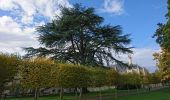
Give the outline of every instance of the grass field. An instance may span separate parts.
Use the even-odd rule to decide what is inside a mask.
[[[125,96],[118,97],[118,99],[116,100],[170,100],[170,88],[166,89],[164,89],[156,91],[148,92],[146,93],[133,95]],[[115,100],[113,98],[111,99],[106,99],[109,100]]]
[[[143,93],[135,94],[128,95],[127,92],[128,91],[119,91],[119,93],[118,93],[119,95],[116,99],[114,96],[114,90],[112,90],[102,91],[102,100],[170,100],[170,88],[165,88],[167,89],[155,90],[157,91],[147,92]],[[99,93],[95,92],[93,93],[89,93],[82,96],[86,99],[81,99],[84,100],[99,100]],[[58,96],[46,96],[44,97],[40,97],[40,100],[58,100]],[[6,100],[33,100],[33,97],[25,97],[23,98],[9,98]],[[74,96],[72,95],[65,95],[64,98],[64,100],[74,100]],[[136,91],[131,91],[129,92],[133,93]]]

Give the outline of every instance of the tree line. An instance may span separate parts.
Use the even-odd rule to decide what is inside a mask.
[[[4,90],[9,88],[8,83],[14,81],[16,77],[17,79],[19,87],[19,88],[30,89],[34,90],[34,94],[35,100],[38,100],[40,89],[45,88],[60,88],[60,99],[62,100],[64,94],[63,89],[67,89],[71,88],[75,89],[75,94],[77,99],[77,95],[79,92],[79,98],[81,98],[82,94],[82,90],[83,88],[92,87],[97,87],[99,88],[105,86],[113,86],[117,89],[140,89],[142,85],[155,84],[160,82],[158,75],[149,74],[145,76],[141,74],[135,73],[120,73],[113,69],[114,68],[93,67],[81,65],[76,65],[74,64],[57,62],[48,58],[49,59],[40,57],[29,59],[22,59],[19,57],[13,55],[1,54],[0,56],[1,64],[0,68],[3,70],[0,70],[3,75],[1,75],[0,80],[1,87],[0,92],[1,90],[1,96],[4,91]]]

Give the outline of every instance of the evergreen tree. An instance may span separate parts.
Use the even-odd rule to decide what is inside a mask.
[[[77,4],[72,8],[67,8],[63,7],[61,11],[62,15],[61,17],[57,16],[53,21],[46,24],[37,28],[38,36],[38,40],[43,47],[36,48],[30,47],[24,49],[28,52],[27,53],[26,57],[39,56],[47,56],[52,58],[58,60],[74,63],[74,64],[95,65],[103,66],[106,62],[109,66],[109,64],[113,62],[117,62],[121,63],[123,62],[118,60],[114,57],[114,53],[118,54],[121,53],[130,53],[132,52],[129,47],[126,46],[130,44],[129,34],[123,35],[125,34],[123,34],[120,26],[103,25],[104,18],[100,17],[101,16],[96,15],[93,8],[85,8],[78,4]]]

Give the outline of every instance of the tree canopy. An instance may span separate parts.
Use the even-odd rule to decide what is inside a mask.
[[[156,37],[156,40],[157,42],[160,46],[162,51],[159,53],[155,53],[154,55],[155,59],[157,62],[158,68],[160,69],[160,73],[161,72],[163,77],[162,77],[163,79],[161,80],[168,81],[170,80],[170,62],[169,64],[170,58],[170,0],[167,1],[168,5],[168,13],[166,15],[167,21],[168,22],[164,24],[160,23],[158,25],[158,30],[157,28],[155,35],[154,33],[154,37]]]
[[[162,47],[160,48],[167,49],[169,52],[170,50],[170,0],[168,0],[167,4],[168,2],[168,13],[166,15],[167,21],[168,22],[164,24],[162,23],[158,23],[158,28],[155,33],[153,37],[157,38],[156,39],[156,42]]]
[[[62,7],[61,11],[62,15],[60,16],[56,16],[56,18],[50,22],[45,24],[41,26],[36,29],[38,34],[38,40],[42,46],[42,47],[37,48],[29,47],[24,49],[27,51],[26,57],[39,56],[47,56],[52,58],[58,60],[69,62],[76,64],[97,65],[101,66],[112,63],[113,62],[122,63],[122,61],[120,61],[114,57],[114,54],[125,53],[132,53],[132,52],[129,47],[126,46],[130,44],[129,34],[124,34],[122,33],[122,29],[119,25],[115,26],[108,25],[104,25],[104,19],[96,14],[95,13],[94,8],[90,8],[82,7],[81,5],[77,4],[72,7],[73,8],[68,8]]]

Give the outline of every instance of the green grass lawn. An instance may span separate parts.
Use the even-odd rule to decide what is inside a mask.
[[[116,100],[170,100],[170,88],[166,89],[164,89],[156,91],[154,91],[146,93],[134,95],[124,96],[118,97],[118,99]],[[111,99],[107,99],[109,100],[113,100],[113,98]]]
[[[142,93],[136,94],[127,95],[128,90],[124,90],[118,91],[118,94],[120,95],[127,94],[123,96],[118,96],[117,99],[115,99],[114,94],[115,90],[111,89],[104,91],[102,91],[102,100],[166,100],[170,100],[170,88],[166,88],[168,89],[157,90],[155,91]],[[83,96],[84,98],[88,98],[90,99],[86,99],[87,100],[91,100],[90,98],[93,98],[92,100],[99,100],[99,94],[98,92],[94,92],[92,93],[84,94]],[[59,96],[43,96],[45,97],[40,97],[40,100],[58,100],[59,98]],[[23,98],[9,98],[6,100],[33,100],[33,97],[25,97]],[[73,95],[68,94],[64,96],[64,100],[74,100],[74,95]],[[132,91],[129,92],[132,93],[136,92],[136,90],[132,90]],[[140,92],[142,91],[144,90],[140,90]],[[84,99],[82,99],[84,100],[86,100]]]

